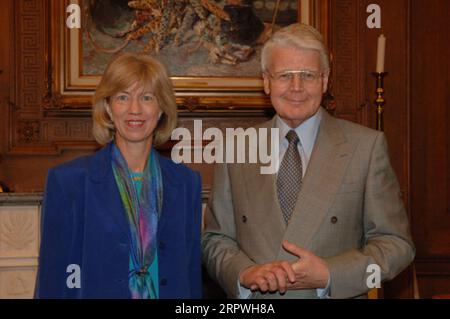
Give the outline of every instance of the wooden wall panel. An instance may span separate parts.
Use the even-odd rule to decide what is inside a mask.
[[[336,100],[336,115],[372,128],[376,128],[376,108],[374,103],[376,86],[375,78],[372,74],[376,67],[377,38],[382,33],[387,37],[385,70],[389,73],[385,80],[386,100],[384,116],[384,130],[387,137],[392,165],[397,174],[404,197],[404,204],[408,207],[409,190],[408,113],[408,103],[409,45],[408,41],[409,21],[409,0],[394,1],[382,0],[376,1],[381,10],[381,29],[368,29],[366,21],[369,14],[366,10],[367,6],[375,2],[368,0],[340,0],[332,2],[331,32],[332,36],[333,72],[332,91]],[[385,284],[384,295],[388,297],[401,297],[406,298],[413,297],[412,268],[409,267],[393,281]]]
[[[450,136],[449,132],[450,114],[449,110],[450,102],[450,67],[448,60],[450,53],[450,27],[448,23],[448,14],[450,10],[450,2],[445,0],[413,0],[412,4],[411,17],[411,186],[411,209],[413,221],[413,233],[417,247],[417,272],[423,297],[430,297],[436,294],[450,293],[450,226],[449,209],[450,193],[450,169],[449,152]]]
[[[450,197],[448,148],[450,141],[447,125],[450,119],[447,107],[450,101],[448,85],[449,27],[445,20],[448,14],[450,3],[444,0],[378,0],[382,13],[382,30],[366,28],[367,8],[372,0],[322,0],[330,4],[330,43],[333,56],[332,85],[336,115],[375,128],[375,80],[371,73],[375,68],[377,37],[382,32],[387,36],[386,63],[386,82],[385,130],[389,145],[392,164],[398,176],[406,204],[411,214],[414,238],[418,248],[417,271],[422,291],[428,296],[437,293],[442,293],[448,280],[450,255],[450,222],[448,218]],[[89,112],[68,115],[61,112],[44,112],[43,99],[47,91],[46,75],[49,34],[47,28],[48,0],[1,0],[0,5],[0,77],[0,178],[17,192],[42,191],[46,174],[48,168],[78,156],[91,153],[97,148],[90,133],[91,121]],[[249,126],[264,120],[270,115],[260,111],[243,113],[235,112],[216,112],[212,115],[186,109],[180,120],[181,125],[189,127],[196,118],[203,118],[206,125]],[[385,297],[412,297],[412,274],[410,269],[385,287]],[[205,187],[208,188],[212,180],[212,165],[194,164],[190,166],[201,171]]]
[[[370,105],[367,117],[369,126],[375,127],[376,120],[375,103],[374,105],[376,87],[375,78],[372,74],[376,68],[377,39],[380,34],[384,34],[387,40],[386,47],[385,70],[388,73],[384,80],[385,92],[384,97],[386,101],[384,108],[384,129],[388,142],[391,163],[397,175],[402,192],[405,205],[409,214],[409,194],[410,190],[409,175],[409,137],[408,133],[409,127],[409,93],[409,0],[387,1],[375,1],[381,7],[381,29],[373,29],[363,28],[361,36],[366,42],[359,47],[362,51],[361,56],[365,57],[363,64],[366,71],[364,80],[366,84],[365,99]],[[413,277],[413,267],[409,267],[394,280],[385,284],[384,294],[386,298],[412,298],[414,294]],[[359,22],[364,25],[369,14],[366,10],[367,6],[375,2],[368,0],[362,2],[361,11],[366,12],[363,20]]]
[[[363,124],[360,113],[363,109],[359,108],[361,97],[359,86],[360,83],[358,73],[360,62],[358,55],[358,31],[359,27],[357,22],[359,14],[357,4],[351,0],[332,1],[332,20],[331,24],[332,40],[331,48],[332,58],[332,92],[336,99],[336,109],[335,114],[340,117]]]
[[[449,296],[450,292],[450,261],[446,258],[430,258],[432,257],[423,258],[419,257],[416,261],[416,267],[418,278],[421,297],[426,298],[431,298],[437,295],[445,295]]]
[[[6,144],[8,128],[8,121],[7,110],[9,109],[10,93],[10,75],[11,65],[10,60],[12,51],[10,47],[13,42],[11,37],[13,25],[12,24],[12,12],[13,0],[6,0],[1,2],[0,3],[0,81],[0,180],[4,179],[4,170],[3,166],[4,158],[4,154],[6,150]]]
[[[409,19],[408,15],[409,5],[409,0],[392,1],[384,0],[376,1],[381,9],[382,29],[369,29],[366,24],[367,15],[366,7],[374,2],[369,0],[341,0],[332,2],[332,22],[333,86],[332,92],[336,99],[336,115],[373,128],[376,127],[375,91],[376,87],[375,78],[371,73],[375,72],[376,62],[377,38],[382,32],[387,38],[386,61],[385,69],[389,73],[385,80],[385,96],[386,102],[384,116],[385,131],[389,144],[392,164],[397,174],[405,196],[405,203],[408,203],[407,197],[408,191],[408,90],[409,52],[408,39]]]

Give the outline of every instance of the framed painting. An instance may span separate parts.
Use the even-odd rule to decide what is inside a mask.
[[[260,108],[269,104],[263,92],[260,70],[260,53],[263,44],[277,28],[299,21],[314,25],[327,37],[328,0],[155,0],[51,0],[50,5],[51,22],[49,26],[50,33],[49,50],[48,86],[45,107],[49,109],[79,110],[89,108],[91,97],[109,60],[122,52],[133,52],[155,56],[165,64],[171,75],[179,107],[190,109],[237,109]],[[80,28],[69,28],[66,23],[71,14],[70,4],[75,4],[80,10]]]

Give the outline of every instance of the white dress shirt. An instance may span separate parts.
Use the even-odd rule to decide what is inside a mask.
[[[319,111],[314,115],[302,123],[295,129],[288,126],[277,114],[275,120],[275,128],[279,128],[279,137],[280,141],[279,146],[279,163],[281,163],[289,144],[286,138],[286,134],[291,130],[294,129],[299,138],[298,149],[302,162],[303,172],[303,177],[304,177],[308,166],[311,155],[317,135],[319,128],[322,116],[320,108]]]

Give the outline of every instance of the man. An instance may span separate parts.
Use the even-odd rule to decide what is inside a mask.
[[[261,175],[258,164],[220,164],[216,166],[213,190],[205,215],[205,228],[202,240],[203,260],[210,274],[232,298],[342,298],[365,297],[368,290],[367,279],[379,265],[381,281],[392,279],[413,260],[415,252],[397,180],[389,161],[385,136],[380,132],[346,121],[333,118],[320,106],[322,95],[327,89],[329,70],[328,52],[318,31],[307,25],[295,24],[277,31],[262,49],[262,61],[264,89],[270,97],[277,114],[273,119],[259,127],[280,129],[280,166],[277,174]]]

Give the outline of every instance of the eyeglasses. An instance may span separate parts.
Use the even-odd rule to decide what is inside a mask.
[[[273,75],[269,73],[269,74],[278,84],[283,85],[287,85],[291,83],[293,79],[296,75],[300,76],[301,80],[305,83],[311,84],[315,82],[318,78],[322,77],[324,74],[323,72],[308,70],[286,70],[288,71],[283,71],[274,73]]]

